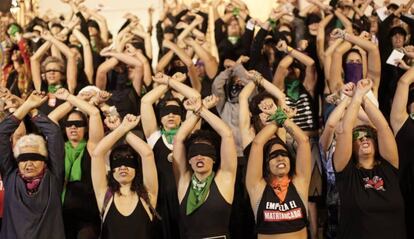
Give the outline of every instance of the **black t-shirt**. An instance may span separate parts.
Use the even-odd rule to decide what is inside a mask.
[[[409,117],[408,118],[403,125],[396,135],[396,139],[399,155],[399,163],[400,183],[401,191],[405,201],[406,213],[407,234],[408,238],[413,238],[414,232],[412,232],[412,228],[414,228],[414,206],[412,205],[414,197],[414,156],[414,149],[413,145],[414,139],[414,120]]]
[[[403,200],[399,186],[398,177],[398,170],[385,160],[378,158],[378,164],[372,169],[357,168],[352,158],[342,172],[336,173],[336,182],[340,197],[340,218],[338,234],[338,239],[386,239],[392,238],[404,239],[406,238]]]

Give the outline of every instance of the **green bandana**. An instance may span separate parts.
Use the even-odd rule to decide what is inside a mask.
[[[10,36],[14,37],[16,34],[16,33],[20,32],[20,30],[18,26],[14,24],[13,24],[9,27],[8,31],[7,31]]]
[[[300,95],[300,87],[301,83],[298,79],[292,78],[286,78],[285,83],[286,94],[292,101],[296,101],[299,99]]]
[[[64,201],[66,190],[66,186],[67,182],[81,181],[81,162],[86,146],[87,145],[86,140],[82,139],[79,143],[76,148],[73,148],[72,144],[68,140],[65,144],[65,185],[64,189],[62,193],[62,202]]]
[[[55,93],[58,89],[62,88],[62,85],[58,84],[59,85],[48,85],[48,92],[51,93]]]
[[[161,134],[164,135],[168,143],[171,144],[173,143],[174,136],[175,136],[179,128],[179,127],[169,130],[165,130],[164,128],[161,128]]]
[[[240,12],[240,9],[236,7],[237,8],[233,8],[232,13],[233,16],[238,16]]]
[[[271,19],[269,17],[268,21],[270,25],[272,30],[274,30],[276,28],[277,24],[277,20]]]
[[[353,134],[353,141],[362,139],[363,137],[375,139],[375,135],[371,130],[363,131],[358,130],[354,130],[352,136]]]
[[[215,174],[213,171],[212,174],[202,181],[199,181],[195,175],[194,173],[191,180],[190,190],[187,202],[186,209],[186,215],[189,215],[202,205],[205,201],[209,192],[211,184],[214,178]]]
[[[279,127],[283,125],[285,121],[288,117],[287,115],[281,107],[278,107],[275,113],[269,117],[267,121],[275,121],[276,123]]]
[[[228,36],[228,39],[231,43],[232,44],[234,45],[238,42],[239,38],[238,36]]]

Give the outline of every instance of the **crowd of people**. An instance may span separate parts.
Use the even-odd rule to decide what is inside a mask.
[[[251,14],[243,0],[195,0],[190,4],[165,2],[158,21],[152,27],[152,8],[146,17],[125,13],[125,22],[117,32],[109,32],[106,18],[98,11],[86,7],[83,0],[60,0],[70,7],[70,12],[59,17],[41,16],[34,12],[26,13],[22,25],[9,13],[1,13],[0,132],[0,173],[2,185],[0,193],[1,222],[0,239],[63,239],[133,238],[166,239],[231,238],[236,239],[320,239],[403,239],[414,238],[414,208],[412,204],[414,197],[414,100],[414,14],[413,1],[400,5],[385,1],[380,7],[374,0],[331,0],[328,5],[319,0],[309,0],[305,8],[295,0],[280,0],[264,22]],[[151,18],[149,26],[142,26],[140,19]]]

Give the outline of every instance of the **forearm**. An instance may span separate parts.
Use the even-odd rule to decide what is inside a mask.
[[[178,81],[174,80],[169,80],[168,83],[171,88],[185,96],[187,98],[199,98],[201,97],[200,93],[193,88],[186,85]]]
[[[156,67],[156,72],[163,72],[164,70],[168,65],[172,59],[174,55],[174,52],[171,50],[164,55],[162,57],[158,62],[158,63]]]
[[[73,109],[73,105],[69,102],[66,102],[60,105],[51,112],[48,114],[48,118],[50,118],[56,125],[62,119]]]
[[[200,120],[200,116],[194,115],[196,114],[191,114],[181,125],[177,133],[174,138],[174,141],[184,142],[185,140],[191,133],[194,128],[199,120]]]
[[[99,142],[94,151],[94,155],[97,157],[104,157],[107,153],[117,141],[123,137],[127,132],[126,130],[121,127],[118,127],[106,136]]]

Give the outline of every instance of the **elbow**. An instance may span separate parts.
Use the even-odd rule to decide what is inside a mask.
[[[295,139],[298,143],[299,144],[309,144],[309,137],[307,135],[303,134],[304,135],[300,135]]]

